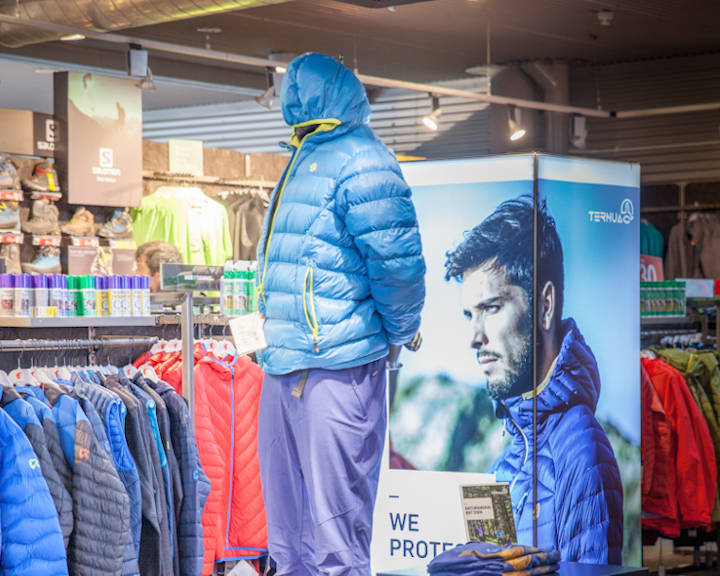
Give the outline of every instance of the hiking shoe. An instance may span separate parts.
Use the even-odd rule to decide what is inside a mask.
[[[94,218],[93,214],[84,207],[80,207],[76,211],[70,221],[61,227],[61,231],[66,234],[74,236],[93,236],[95,232]]]
[[[57,175],[52,165],[49,161],[43,161],[35,165],[31,179],[22,180],[22,187],[29,192],[35,191],[40,192],[60,192],[60,188]]]
[[[61,273],[60,250],[58,247],[44,246],[40,246],[36,253],[35,259],[30,263],[22,263],[22,269],[24,273],[42,274]]]
[[[49,234],[57,231],[59,227],[58,217],[59,213],[57,207],[45,199],[33,201],[30,219],[21,222],[22,231],[34,234]]]
[[[22,273],[20,258],[20,249],[22,247],[18,244],[2,244],[0,247],[0,258],[5,258],[6,273],[17,274]]]
[[[132,237],[133,228],[132,227],[132,220],[127,209],[119,209],[114,212],[112,219],[105,223],[98,232],[98,235],[106,238],[119,239]]]
[[[19,189],[17,169],[7,154],[0,154],[0,189],[7,190],[15,190]]]
[[[0,202],[0,229],[5,230],[12,229],[16,230],[20,228],[20,212],[18,202]]]

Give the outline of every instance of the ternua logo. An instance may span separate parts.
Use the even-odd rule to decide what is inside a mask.
[[[601,223],[606,223],[629,224],[634,220],[634,205],[630,199],[625,198],[621,203],[619,212],[598,211],[590,210],[588,212],[590,222]]]
[[[33,458],[28,461],[30,468],[34,470],[40,466],[39,462],[36,458]]]

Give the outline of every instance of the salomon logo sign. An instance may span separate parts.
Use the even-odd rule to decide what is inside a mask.
[[[632,202],[627,198],[622,201],[619,212],[595,211],[588,211],[590,222],[599,223],[606,223],[629,224],[634,220],[634,207]]]

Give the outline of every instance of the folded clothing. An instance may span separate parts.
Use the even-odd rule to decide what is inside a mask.
[[[553,573],[559,569],[560,552],[519,545],[500,546],[484,542],[470,542],[446,551],[434,558],[427,567],[429,573],[434,576],[532,576]]]

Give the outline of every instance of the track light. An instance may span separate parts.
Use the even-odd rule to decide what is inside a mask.
[[[439,118],[441,114],[441,110],[439,104],[439,98],[431,94],[432,102],[432,114],[425,116],[422,120],[423,124],[430,130],[437,131],[439,126]]]
[[[144,91],[152,92],[156,91],[156,87],[154,84],[152,71],[151,71],[150,67],[147,67],[145,76],[136,85]]]
[[[586,123],[586,117],[579,115],[572,115],[570,118],[570,143],[576,148],[583,149],[586,145],[587,132]]]
[[[273,68],[267,68],[266,73],[267,89],[262,94],[255,98],[255,101],[261,106],[272,111],[273,99],[276,96],[273,75]]]
[[[508,106],[508,113],[509,137],[512,142],[522,139],[526,135],[526,131],[522,125],[520,109],[514,106]]]

